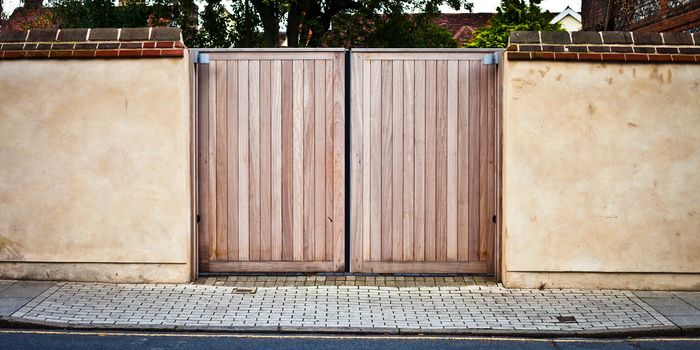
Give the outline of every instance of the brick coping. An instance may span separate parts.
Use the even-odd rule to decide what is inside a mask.
[[[550,60],[573,61],[598,61],[670,63],[700,63],[700,33],[657,33],[635,32],[551,32],[517,31],[511,33],[506,55],[509,60]]]
[[[179,28],[154,27],[153,28],[122,28],[36,29],[24,31],[8,31],[0,32],[0,59],[72,59],[107,58],[139,58],[184,57],[185,46]]]

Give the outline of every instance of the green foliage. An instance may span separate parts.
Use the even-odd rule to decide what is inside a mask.
[[[112,0],[51,0],[59,26],[64,28],[89,27],[115,27],[176,26],[182,28],[184,41],[190,47],[258,47],[279,45],[279,27],[286,20],[289,46],[315,47],[326,46],[365,47],[456,47],[456,43],[449,31],[433,23],[439,12],[439,6],[446,4],[456,9],[464,8],[471,9],[472,4],[464,0],[227,0],[209,0],[198,14],[193,0],[138,0],[126,2],[117,7]]]
[[[452,34],[446,29],[434,23],[434,18],[440,14],[439,6],[446,3],[455,9],[472,9],[472,4],[462,0],[434,0],[412,1],[394,0],[392,1],[366,1],[363,7],[338,14],[333,19],[333,28],[320,41],[323,46],[364,47],[391,47],[424,48],[457,47],[457,41],[452,38]]]
[[[502,0],[500,5],[497,9],[497,13],[491,20],[488,26],[479,29],[474,32],[474,38],[464,46],[466,47],[487,48],[503,48],[507,46],[509,36],[512,31],[564,31],[559,24],[550,24],[551,16],[547,13],[543,13],[539,5],[542,0]]]

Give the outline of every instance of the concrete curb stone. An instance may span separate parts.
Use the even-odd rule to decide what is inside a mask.
[[[566,337],[599,338],[611,338],[665,336],[700,336],[700,326],[679,327],[673,326],[615,329],[599,330],[571,331],[549,330],[529,330],[469,329],[458,328],[440,329],[401,328],[381,327],[340,327],[266,326],[198,326],[154,325],[100,324],[73,324],[57,322],[28,320],[10,316],[0,317],[0,328],[44,328],[53,329],[86,330],[161,331],[190,332],[253,333],[334,334],[399,335],[440,335],[463,336],[515,336],[533,338]]]

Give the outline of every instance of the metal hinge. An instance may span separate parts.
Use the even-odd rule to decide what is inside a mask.
[[[194,56],[194,63],[197,64],[209,64],[210,62],[210,56],[209,54],[196,52]]]
[[[492,53],[486,54],[483,56],[482,63],[485,65],[498,65],[499,63],[498,52],[494,52]]]

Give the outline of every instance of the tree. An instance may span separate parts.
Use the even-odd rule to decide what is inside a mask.
[[[369,37],[369,32],[373,30],[379,35],[378,29],[402,28],[406,30],[422,30],[427,29],[434,34],[439,32],[434,27],[427,25],[426,19],[439,13],[439,5],[447,4],[456,9],[464,8],[471,9],[471,4],[464,0],[304,0],[251,0],[260,17],[264,34],[264,46],[278,46],[278,35],[280,23],[286,15],[287,43],[289,47],[317,47],[325,45],[329,42],[338,41],[337,35],[344,33],[356,37],[361,35]],[[328,35],[331,31],[332,25],[346,26],[349,31],[334,31],[332,40]],[[349,25],[352,20],[359,24],[354,27]],[[412,12],[423,15],[405,15]],[[354,43],[353,39],[344,41]],[[401,36],[405,36],[407,32],[402,32]],[[382,28],[381,23],[387,24]]]
[[[497,13],[486,27],[478,29],[474,32],[474,38],[464,46],[469,47],[494,48],[503,48],[507,46],[510,32],[515,31],[563,31],[560,24],[550,24],[551,16],[548,12],[543,13],[540,7],[541,0],[502,0],[500,5],[497,9]]]

